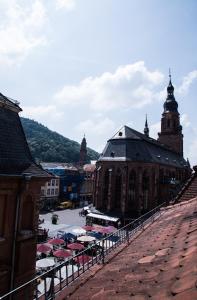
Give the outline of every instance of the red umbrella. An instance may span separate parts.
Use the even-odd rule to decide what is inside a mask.
[[[91,257],[87,255],[81,255],[76,257],[75,256],[75,261],[80,264],[84,264],[90,261],[91,259]]]
[[[94,231],[95,229],[95,227],[88,225],[84,225],[86,226],[81,227],[87,231]]]
[[[110,232],[118,231],[117,230],[117,228],[113,226],[107,226],[106,228],[110,230]]]
[[[51,249],[51,245],[43,244],[37,244],[37,251],[42,253],[46,253],[50,251]]]
[[[62,239],[56,238],[54,238],[50,240],[49,239],[48,243],[54,245],[58,245],[63,244],[66,242]]]
[[[85,248],[82,244],[78,243],[70,243],[72,244],[68,244],[67,247],[68,248],[72,250],[83,250]]]
[[[71,251],[62,249],[60,249],[53,252],[53,254],[54,256],[62,258],[66,258],[72,256],[72,255]]]

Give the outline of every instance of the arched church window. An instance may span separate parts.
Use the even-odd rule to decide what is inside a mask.
[[[0,195],[0,238],[3,237],[4,237],[5,232],[4,232],[6,220],[6,216],[7,200],[7,195]]]
[[[129,204],[130,204],[135,201],[136,185],[136,173],[135,171],[131,171],[129,175],[129,187],[128,191],[129,197]]]
[[[103,185],[104,186],[103,193],[103,202],[102,206],[105,210],[107,206],[108,197],[109,181],[109,172],[108,168],[105,172],[104,176],[104,180]]]
[[[28,197],[27,195],[22,205],[21,225],[21,231],[32,231],[34,227],[34,203],[32,197],[29,195]]]
[[[121,200],[122,184],[122,175],[120,169],[118,169],[116,173],[115,180],[115,197],[114,208],[117,210],[121,208]]]
[[[164,183],[164,171],[165,170],[161,169],[159,171],[159,178],[160,184]]]
[[[149,191],[149,177],[147,171],[144,171],[142,178],[142,210],[145,211],[148,209],[148,205]]]
[[[170,125],[170,119],[167,119],[167,126],[169,129]]]

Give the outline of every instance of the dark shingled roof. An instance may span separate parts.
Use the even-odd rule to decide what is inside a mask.
[[[145,135],[127,126],[124,126],[108,141],[106,146],[98,161],[137,161],[146,162],[157,163],[179,167],[187,167],[187,163],[185,159],[181,156],[166,146],[162,144],[156,140]]]
[[[0,175],[23,175],[24,173],[28,173],[33,176],[40,177],[46,177],[51,176],[33,161],[25,136],[18,113],[21,110],[17,102],[15,103],[0,93]]]

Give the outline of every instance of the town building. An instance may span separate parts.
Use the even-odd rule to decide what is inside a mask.
[[[80,187],[80,191],[79,195],[80,199],[80,206],[82,207],[89,204],[93,202],[93,195],[94,181],[94,177],[96,165],[94,164],[85,164],[83,167],[82,171],[83,176],[83,180]]]
[[[96,164],[94,194],[94,203],[97,209],[124,218],[132,219],[150,210],[154,207],[173,198],[190,175],[191,171],[189,163],[183,157],[183,140],[182,127],[180,124],[180,118],[178,110],[178,104],[174,96],[174,88],[172,84],[170,75],[170,80],[167,89],[167,97],[164,103],[164,110],[161,121],[161,129],[158,140],[149,137],[149,131],[147,119],[145,123],[144,134],[141,133],[127,126],[123,126],[112,138],[108,140],[107,144]]]
[[[73,203],[73,207],[79,206],[79,194],[81,183],[83,182],[84,178],[83,172],[80,171],[77,167],[72,164],[68,163],[41,163],[42,167],[49,172],[54,176],[58,176],[59,178],[59,202],[70,201]]]
[[[53,175],[51,179],[44,184],[41,188],[41,192],[40,207],[41,210],[49,210],[55,208],[57,205],[59,201],[60,184],[60,180],[59,176],[55,176]]]
[[[50,179],[50,175],[34,162],[29,149],[21,123],[18,113],[22,110],[21,109],[18,102],[14,102],[0,93],[0,296],[10,291],[31,279],[35,276],[36,244],[36,236],[38,225],[39,204],[41,187],[46,181]],[[33,299],[33,292],[32,288],[24,288],[13,298],[18,300],[25,299]]]

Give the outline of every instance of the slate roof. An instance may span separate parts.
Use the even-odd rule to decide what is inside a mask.
[[[0,92],[0,175],[23,175],[24,173],[28,173],[32,176],[41,177],[46,177],[51,176],[33,161],[25,136],[18,113],[21,109],[18,104],[13,102],[2,94]]]
[[[134,237],[129,245],[125,244],[121,246],[106,260],[104,265],[94,265],[91,270],[75,281],[67,288],[62,290],[57,299],[82,300],[127,300],[131,299],[136,300],[192,300],[197,299],[197,259],[197,199],[193,199],[180,205],[176,205],[168,208],[154,223]]]
[[[98,161],[136,161],[145,162],[156,163],[173,166],[177,167],[184,168],[188,166],[186,160],[181,156],[166,146],[162,144],[156,140],[145,135],[127,126],[124,126],[108,141],[106,146]]]

